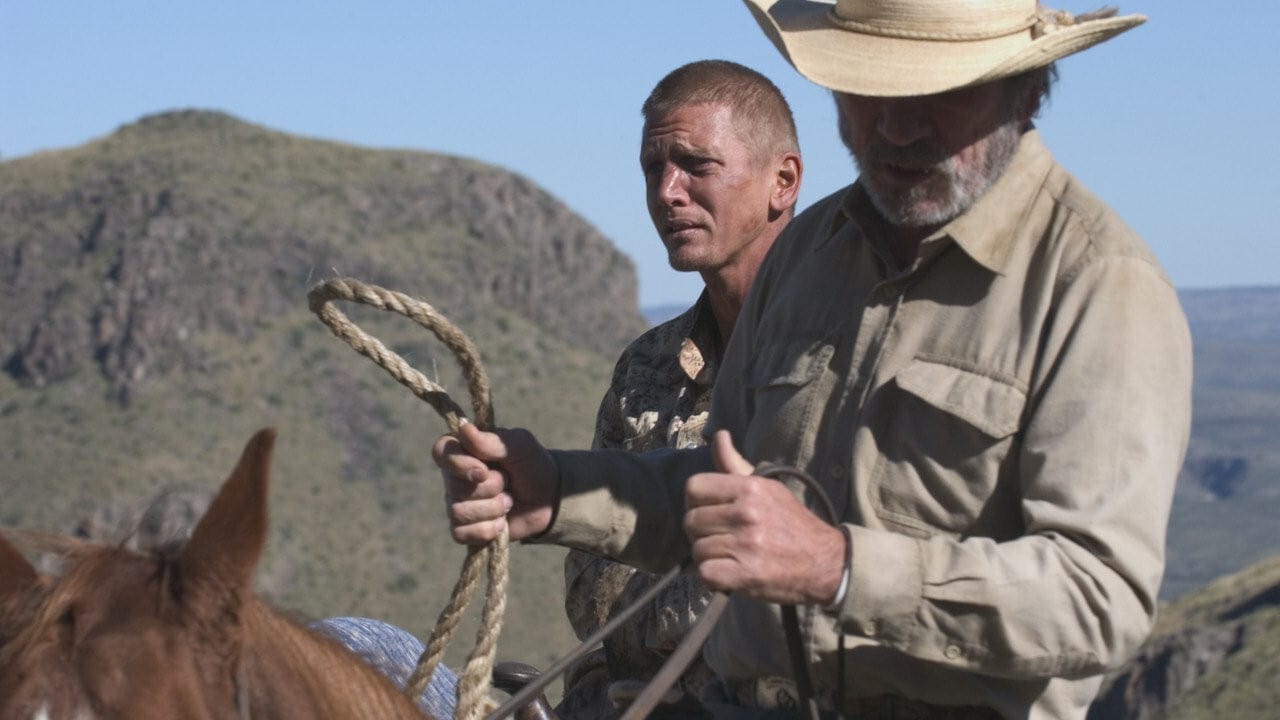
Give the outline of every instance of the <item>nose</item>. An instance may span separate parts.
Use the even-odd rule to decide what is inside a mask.
[[[918,98],[887,98],[882,100],[876,118],[876,132],[895,146],[907,146],[930,135],[930,127],[925,106]]]
[[[686,174],[677,164],[668,162],[664,164],[656,180],[656,185],[652,190],[654,199],[662,206],[676,206],[685,204],[689,198],[685,184]]]

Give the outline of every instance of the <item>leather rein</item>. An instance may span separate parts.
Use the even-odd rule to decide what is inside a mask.
[[[532,701],[557,677],[565,673],[573,663],[588,653],[651,602],[677,578],[691,563],[690,558],[661,575],[659,580],[631,604],[619,612],[567,654],[554,663],[487,716],[485,720],[497,720],[511,716],[516,710]],[[713,592],[708,606],[653,678],[630,704],[619,720],[639,720],[646,717],[660,702],[667,690],[673,686],[698,653],[728,604],[729,594],[722,592]],[[783,604],[781,608],[784,631],[800,704],[806,720],[819,720],[819,711],[814,692],[796,606]],[[828,524],[837,525],[837,518],[832,502],[816,480],[802,470],[788,466],[766,462],[756,466],[753,475],[778,480],[796,479],[816,498]]]

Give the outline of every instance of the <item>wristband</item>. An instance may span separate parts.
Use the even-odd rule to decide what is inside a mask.
[[[842,576],[834,600],[823,609],[830,611],[838,611],[843,604],[848,592],[851,578],[852,554],[852,540],[850,531],[846,525],[839,526],[845,538],[845,555]]]

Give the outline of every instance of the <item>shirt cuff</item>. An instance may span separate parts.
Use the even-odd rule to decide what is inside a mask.
[[[922,598],[923,578],[923,561],[921,541],[905,535],[847,524],[842,527],[850,534],[850,579],[848,591],[838,611],[841,624],[846,632],[860,633],[868,637],[876,637],[886,620],[912,614]]]
[[[612,504],[608,489],[594,480],[600,476],[598,462],[593,464],[591,451],[575,451],[549,450],[559,472],[558,494],[553,516],[547,529],[536,537],[536,542],[559,544],[597,554],[608,551],[615,543],[611,543],[617,531],[620,518],[610,518],[609,522],[600,522],[602,514],[609,514]]]

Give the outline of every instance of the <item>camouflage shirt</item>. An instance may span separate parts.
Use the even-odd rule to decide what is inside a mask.
[[[680,316],[648,330],[628,346],[616,364],[611,384],[599,406],[593,448],[617,448],[640,452],[667,447],[688,448],[706,444],[703,436],[714,378],[720,364],[721,341],[705,290],[697,302]],[[618,715],[607,696],[624,701],[655,673],[703,611],[710,596],[694,576],[684,574],[653,603],[605,641],[603,649],[580,663],[566,680],[565,702],[560,706],[561,718],[606,718]],[[658,577],[615,562],[571,549],[565,560],[566,613],[580,640],[605,624],[615,609],[622,610],[652,585]],[[699,658],[685,673],[679,686],[685,695],[676,707],[696,710],[695,700],[710,673]]]

